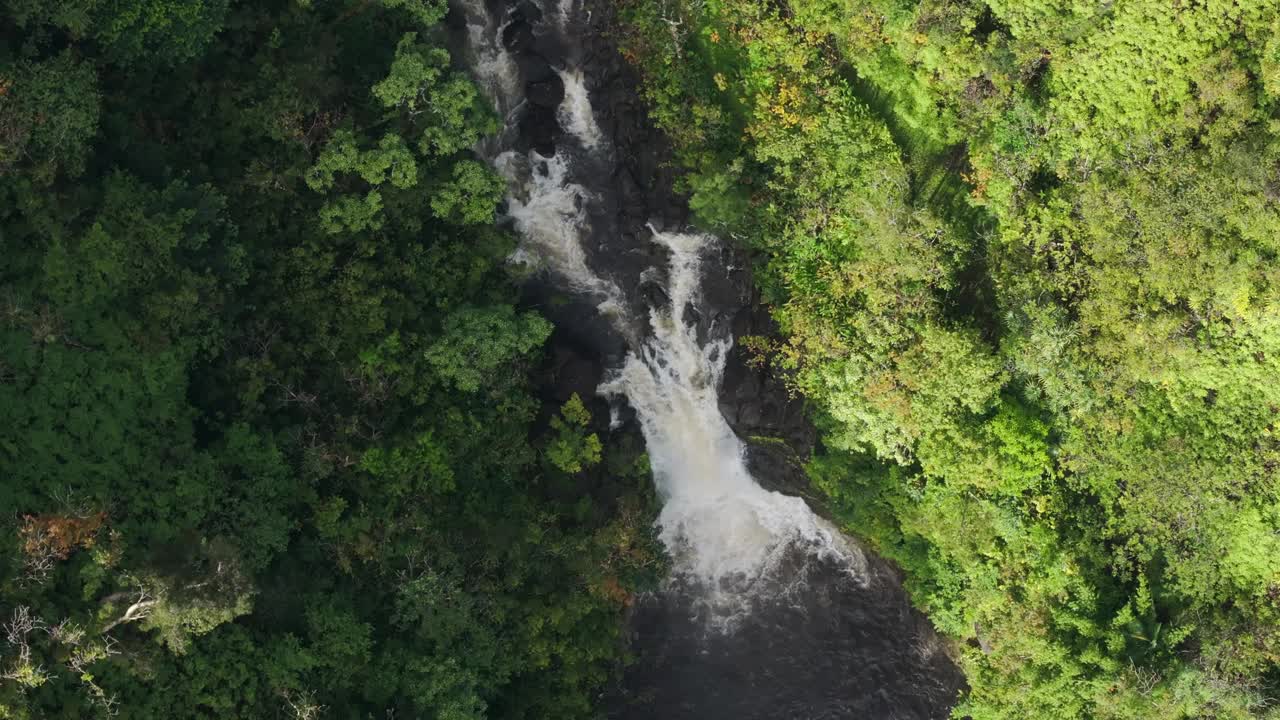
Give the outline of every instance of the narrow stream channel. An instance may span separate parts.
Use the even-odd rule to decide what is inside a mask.
[[[582,43],[583,33],[594,32],[592,1],[466,0],[457,5],[472,71],[506,121],[504,132],[480,150],[509,183],[505,215],[522,240],[512,260],[593,309],[601,334],[613,337],[599,349],[608,369],[598,392],[612,401],[619,424],[634,414],[645,438],[660,499],[660,535],[673,559],[673,571],[661,591],[638,600],[631,619],[632,647],[638,659],[605,703],[610,717],[673,720],[681,718],[865,718],[875,720],[946,717],[962,681],[927,622],[910,607],[893,570],[840,533],[799,498],[763,488],[750,471],[745,446],[721,413],[718,394],[734,338],[728,320],[741,308],[717,307],[704,291],[705,280],[728,275],[723,244],[715,237],[655,222],[624,228],[608,211],[622,201],[615,189],[620,140],[598,121]]]

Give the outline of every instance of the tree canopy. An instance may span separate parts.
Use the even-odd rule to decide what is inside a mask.
[[[1183,4],[1141,0],[1102,3],[711,0],[627,3],[626,54],[641,67],[655,117],[676,142],[694,209],[705,226],[746,239],[784,337],[754,343],[819,409],[823,448],[810,473],[849,526],[903,566],[914,600],[954,642],[972,687],[956,718],[1273,718],[1279,667],[1280,575],[1276,421],[1280,294],[1277,255],[1280,232],[1280,101],[1274,83],[1280,17],[1273,2]]]
[[[589,717],[597,690],[622,662],[621,618],[634,593],[659,579],[664,561],[651,528],[655,503],[636,441],[604,443],[596,432],[606,424],[576,396],[554,400],[536,392],[551,324],[518,301],[505,261],[514,240],[493,222],[505,184],[468,151],[498,121],[443,45],[444,3],[433,0],[229,2],[8,1],[0,9],[0,408],[0,718],[295,718],[342,717]]]

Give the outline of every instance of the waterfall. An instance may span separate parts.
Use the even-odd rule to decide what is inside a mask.
[[[621,293],[615,284],[598,276],[589,269],[580,237],[586,226],[585,207],[591,196],[583,186],[570,181],[567,156],[563,152],[548,158],[531,149],[526,155],[507,150],[494,158],[493,165],[508,181],[507,214],[522,239],[511,260],[515,262],[554,273],[571,291],[591,296],[599,301],[601,310],[620,307]]]
[[[759,586],[766,587],[770,573],[795,549],[840,560],[852,573],[861,568],[860,557],[835,529],[814,514],[802,499],[763,489],[749,473],[744,445],[721,414],[716,396],[732,339],[729,335],[700,344],[694,326],[684,320],[685,309],[699,307],[700,255],[715,239],[704,235],[655,232],[653,241],[669,249],[668,306],[650,309],[651,334],[599,388],[604,394],[625,396],[638,415],[649,452],[654,478],[663,506],[658,520],[662,539],[674,559],[675,578],[702,595],[710,621],[725,622],[750,609],[752,592]]]
[[[964,682],[927,620],[913,610],[894,569],[848,540],[798,498],[767,490],[753,477],[746,446],[720,411],[720,393],[734,341],[728,319],[740,308],[724,306],[723,249],[718,239],[645,218],[683,216],[668,206],[666,192],[644,186],[660,175],[640,121],[626,114],[631,100],[596,90],[622,73],[618,59],[601,56],[599,25],[588,13],[611,12],[609,0],[452,0],[471,70],[505,121],[505,130],[476,148],[509,183],[503,218],[520,237],[511,260],[559,291],[548,307],[568,334],[593,346],[607,366],[597,391],[609,400],[614,427],[633,409],[647,448],[661,508],[656,528],[674,563],[661,589],[636,597],[627,616],[628,644],[636,660],[601,698],[601,710],[612,720],[738,720],[752,718],[943,720]]]
[[[521,88],[521,82],[518,69],[514,59],[501,44],[501,36],[507,25],[490,16],[483,0],[468,0],[461,8],[468,30],[467,44],[470,55],[470,65],[475,79],[499,112],[507,119],[518,106]]]
[[[834,560],[854,578],[866,569],[862,555],[800,499],[763,489],[748,471],[745,447],[719,411],[718,389],[733,338],[726,327],[713,327],[702,342],[688,316],[702,308],[701,279],[703,255],[719,241],[709,235],[652,231],[652,241],[666,250],[665,286],[667,302],[651,307],[647,318],[630,317],[625,296],[616,283],[592,270],[583,242],[591,233],[588,210],[599,198],[588,186],[594,177],[589,170],[575,177],[576,159],[609,160],[604,134],[595,119],[582,66],[554,67],[564,86],[564,98],[555,114],[569,143],[559,142],[552,157],[533,150],[502,149],[489,155],[493,166],[508,180],[507,215],[522,239],[512,260],[546,272],[566,289],[592,300],[633,344],[621,366],[609,370],[598,392],[613,398],[624,398],[635,411],[645,439],[662,507],[659,532],[674,561],[672,582],[701,598],[698,606],[713,624],[725,624],[749,611],[755,592],[778,592],[769,575],[784,559],[797,555]],[[517,108],[514,95],[504,94],[520,83],[510,75],[518,66],[502,45],[502,23],[489,18],[481,0],[470,0],[464,12],[469,24],[470,51],[475,72],[500,108]],[[562,1],[545,13],[562,29],[577,3]],[[663,277],[662,268],[646,269],[646,277]],[[507,123],[520,122],[514,112]]]
[[[586,150],[595,150],[600,147],[602,140],[602,132],[595,120],[593,111],[585,85],[584,74],[580,68],[556,70],[565,86],[565,100],[561,103],[558,114],[562,125],[571,136],[576,138]]]

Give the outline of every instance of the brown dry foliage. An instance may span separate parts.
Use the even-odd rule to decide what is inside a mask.
[[[630,607],[634,600],[632,594],[623,586],[621,582],[616,576],[611,575],[605,577],[601,583],[593,588],[598,594],[612,602],[626,607]]]
[[[19,534],[23,544],[23,552],[31,558],[50,557],[61,560],[66,558],[77,548],[89,548],[93,546],[96,536],[105,524],[107,518],[105,511],[77,517],[49,514],[23,516]]]

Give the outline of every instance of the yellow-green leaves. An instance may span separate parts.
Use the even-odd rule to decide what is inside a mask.
[[[441,380],[462,392],[477,392],[483,387],[505,387],[502,374],[516,374],[515,363],[541,345],[550,334],[551,325],[540,316],[529,312],[518,313],[509,304],[489,307],[469,307],[458,310],[446,318],[443,334],[425,350],[425,358]]]
[[[443,0],[380,0],[385,7],[402,9],[424,28],[431,28],[441,21],[448,11],[448,4]]]
[[[307,174],[306,181],[310,189],[320,192],[331,189],[335,182],[335,176],[341,173],[356,175],[370,185],[376,186],[388,183],[397,188],[406,189],[415,185],[417,181],[416,166],[413,156],[402,138],[395,134],[385,134],[376,148],[362,151],[358,148],[355,134],[349,130],[339,130],[324,148],[316,163]]]
[[[1260,60],[1260,69],[1262,84],[1271,102],[1280,102],[1280,18],[1277,18],[1270,28],[1267,39],[1262,48]]]
[[[405,447],[372,448],[363,455],[360,462],[361,469],[376,477],[383,485],[384,491],[393,498],[417,497],[421,498],[429,494],[440,494],[452,491],[456,488],[455,475],[450,465],[450,458],[447,450],[429,431],[419,435],[412,444]]]
[[[628,14],[639,31],[632,47],[646,73],[649,97],[695,177],[689,181],[699,219],[746,239],[755,252],[755,272],[784,334],[780,364],[821,411],[825,448],[857,455],[848,468],[825,462],[817,480],[862,531],[903,564],[915,598],[945,630],[967,640],[971,694],[955,715],[991,720],[1016,717],[1137,719],[1243,718],[1260,707],[1280,657],[1275,502],[1280,493],[1280,397],[1269,380],[1280,360],[1280,207],[1276,103],[1280,93],[1280,6],[1266,0],[1172,3],[1157,0],[985,2],[792,0],[784,5],[725,0],[642,4]]]
[[[436,187],[430,201],[432,210],[438,218],[461,224],[479,225],[493,222],[497,205],[506,189],[506,182],[488,167],[476,161],[462,160],[454,164],[452,177]]]
[[[418,33],[406,33],[397,44],[396,54],[387,77],[373,86],[372,92],[384,107],[402,109],[411,114],[423,111],[429,103],[431,88],[448,68],[449,54],[445,49],[417,43]]]
[[[383,228],[386,217],[407,200],[402,192],[418,186],[422,177],[431,181],[425,200],[436,218],[460,225],[489,224],[506,185],[495,174],[474,160],[452,158],[496,128],[494,116],[483,104],[473,82],[450,68],[450,57],[445,49],[421,42],[412,31],[401,38],[387,76],[372,87],[372,94],[390,113],[386,119],[399,125],[399,131],[386,132],[374,147],[361,147],[367,142],[356,129],[343,128],[333,134],[306,175],[306,184],[315,192],[343,194],[328,201],[320,211],[321,226],[329,233],[358,233]],[[417,137],[411,148],[406,138]]]
[[[482,137],[498,129],[497,121],[492,112],[484,105],[474,84],[466,77],[450,69],[450,58],[447,50],[419,42],[417,33],[406,33],[397,45],[388,76],[374,86],[372,92],[381,104],[407,122],[419,134],[418,149],[422,155],[447,156],[474,145]]]
[[[565,473],[577,473],[600,462],[602,445],[597,435],[586,431],[592,418],[578,394],[574,393],[562,407],[558,417],[551,418],[551,425],[556,434],[552,438],[545,451],[547,459],[556,468]]]

